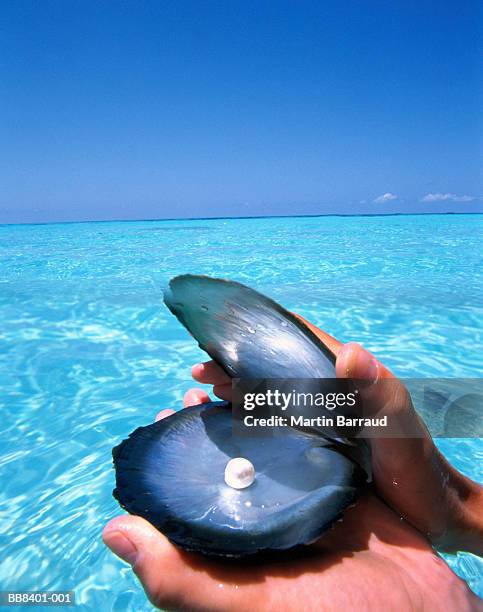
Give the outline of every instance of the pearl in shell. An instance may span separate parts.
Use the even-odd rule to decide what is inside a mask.
[[[248,460],[241,457],[230,459],[225,468],[224,478],[227,485],[235,489],[243,489],[251,485],[255,479],[255,469],[253,464]]]

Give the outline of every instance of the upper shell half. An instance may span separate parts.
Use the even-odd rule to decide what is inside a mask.
[[[306,326],[291,313],[266,296],[240,283],[202,276],[184,275],[173,278],[165,292],[164,299],[167,306],[191,333],[205,351],[224,368],[230,376],[240,378],[335,378],[335,356]]]

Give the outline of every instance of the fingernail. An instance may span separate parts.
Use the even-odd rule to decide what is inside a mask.
[[[350,342],[343,345],[340,349],[337,358],[339,362],[345,365],[343,373],[345,377],[349,378],[353,376],[354,365],[354,361],[351,354],[360,352],[361,346],[354,342]]]
[[[114,531],[104,535],[104,540],[107,546],[119,557],[131,565],[135,564],[137,559],[138,553],[137,549],[130,539],[122,533],[118,531]]]
[[[362,348],[357,356],[357,364],[356,369],[357,373],[357,377],[374,383],[377,379],[379,374],[379,366],[376,359],[366,351]]]
[[[347,364],[344,373],[346,377],[355,379],[364,380],[372,383],[377,380],[379,373],[379,366],[376,359],[356,342],[349,342],[342,347],[339,352],[338,359],[342,359],[343,363]]]

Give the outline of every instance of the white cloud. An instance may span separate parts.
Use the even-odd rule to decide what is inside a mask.
[[[470,202],[476,199],[474,196],[466,195],[459,196],[455,194],[451,193],[429,193],[420,199],[421,202],[440,202],[444,201],[463,202]]]
[[[381,204],[398,199],[398,196],[392,193],[388,192],[374,199],[374,203]]]

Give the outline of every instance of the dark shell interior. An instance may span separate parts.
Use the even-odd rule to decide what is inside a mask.
[[[285,549],[313,541],[338,518],[346,507],[354,502],[357,493],[358,469],[354,463],[316,437],[292,430],[287,436],[260,438],[232,437],[230,407],[225,402],[218,402],[185,409],[172,416],[146,427],[139,428],[113,452],[117,473],[117,486],[114,495],[128,512],[144,517],[166,535],[171,541],[184,548],[212,555],[239,556],[253,554],[261,550]],[[224,483],[224,470],[229,458],[241,456],[251,460],[256,470],[256,481],[246,489],[235,490]]]
[[[335,442],[322,436],[289,428],[273,437],[233,436],[230,405],[222,401],[182,410],[159,422],[137,429],[113,451],[116,474],[115,497],[127,511],[144,517],[175,543],[183,548],[211,555],[242,556],[265,550],[280,550],[311,542],[325,531],[356,498],[363,472],[350,457],[360,455],[360,447]],[[247,378],[333,378],[335,357],[319,339],[290,313],[268,298],[241,284],[207,277],[186,275],[172,280],[165,294],[165,303],[195,338],[201,347],[233,377]],[[236,490],[225,484],[224,472],[227,462],[233,457],[245,457],[255,465],[256,481],[246,489]]]

